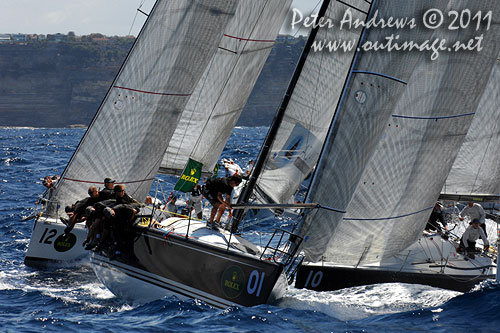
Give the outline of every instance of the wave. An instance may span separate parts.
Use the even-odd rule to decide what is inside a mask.
[[[390,314],[418,309],[439,306],[461,293],[426,286],[397,283],[382,284],[363,286],[328,292],[317,292],[305,289],[289,288],[284,298],[280,300],[279,306],[303,310],[318,311],[337,319],[345,321],[356,320],[382,314]]]

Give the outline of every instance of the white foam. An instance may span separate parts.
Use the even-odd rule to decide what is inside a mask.
[[[328,292],[317,292],[305,289],[298,289],[291,287],[279,302],[279,307],[287,307],[302,310],[318,311],[340,320],[353,320],[360,319],[375,315],[394,313],[438,306],[461,294],[457,292],[440,289],[427,286],[396,283],[374,285],[357,287]]]
[[[0,290],[11,290],[20,289],[15,283],[15,279],[18,279],[20,276],[20,272],[14,271],[0,271]],[[36,274],[34,273],[30,273],[28,274],[24,274],[24,276],[32,276]]]

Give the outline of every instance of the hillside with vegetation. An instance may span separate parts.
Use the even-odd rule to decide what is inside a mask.
[[[133,37],[108,37],[95,34],[91,36],[74,37],[70,35],[62,40],[48,39],[4,42],[0,43],[0,126],[66,127],[77,124],[88,125],[99,106],[133,42]],[[238,124],[242,126],[264,126],[269,125],[285,91],[304,43],[303,39],[280,38],[275,45]]]

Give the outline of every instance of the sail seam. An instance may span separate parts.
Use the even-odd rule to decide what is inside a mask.
[[[186,97],[191,96],[191,92],[190,94],[169,93],[164,93],[148,91],[141,90],[130,88],[119,86],[115,86],[117,85],[113,86],[115,88],[127,90],[137,92],[148,94],[156,95],[169,96],[175,96]]]
[[[405,85],[406,85],[409,83],[405,81],[392,76],[380,73],[367,71],[354,70],[353,73],[366,74],[378,76],[390,79],[401,83]]]
[[[414,119],[421,120],[433,120],[446,119],[457,118],[461,117],[474,116],[475,115],[475,111],[471,113],[462,114],[456,115],[445,116],[427,117],[410,116],[398,115],[392,115],[393,118]]]
[[[425,208],[418,211],[402,215],[392,217],[380,218],[343,218],[343,220],[348,221],[375,221],[388,220],[397,219],[409,216],[418,214],[423,212],[434,208],[434,206],[430,206],[430,207]]]

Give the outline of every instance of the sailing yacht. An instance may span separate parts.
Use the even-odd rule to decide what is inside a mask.
[[[144,27],[126,59],[85,134],[63,173],[52,196],[48,198],[45,211],[35,222],[25,261],[29,265],[76,259],[87,254],[81,245],[87,232],[78,224],[69,235],[63,235],[65,226],[58,218],[64,215],[64,207],[84,198],[89,185],[102,185],[102,179],[111,176],[127,186],[127,192],[135,198],[144,199],[152,184],[165,150],[165,146],[172,134],[189,99],[195,86],[209,63],[211,56],[216,52],[222,31],[234,14],[235,1],[218,1],[204,10],[201,4],[190,9],[188,2],[178,1],[169,6],[161,1],[155,5],[154,23]],[[196,33],[205,36],[197,39]],[[67,244],[61,250],[59,244]]]
[[[497,137],[496,122],[496,98],[498,87],[497,58],[500,50],[496,41],[500,32],[497,28],[481,30],[488,46],[479,53],[444,53],[434,62],[420,62],[409,81],[406,90],[387,122],[376,149],[360,178],[352,195],[345,201],[346,213],[335,217],[329,212],[314,212],[306,216],[300,234],[311,239],[304,243],[305,259],[297,271],[296,286],[317,290],[331,290],[360,285],[385,282],[401,282],[423,284],[466,292],[481,280],[494,277],[496,272],[495,255],[486,253],[469,256],[457,252],[459,239],[447,238],[437,234],[421,236],[429,216],[442,191],[450,198],[453,193],[458,200],[460,194],[479,198],[485,195],[498,194],[498,188],[478,188],[482,182],[489,182],[494,174],[489,158],[496,159],[493,155],[486,158],[489,141]],[[316,175],[317,180],[309,191],[308,199],[313,201],[326,200],[335,204],[335,199],[329,200],[322,183],[326,180],[321,169],[321,161],[336,158],[324,149]],[[493,9],[479,2],[454,1],[452,6],[476,11]],[[473,38],[474,32],[448,32],[435,32],[450,40]],[[485,128],[474,122],[492,122]]]
[[[494,256],[483,254],[472,259],[456,253],[457,242],[437,235],[422,236],[424,228],[476,113],[481,112],[479,104],[499,51],[496,40],[499,30],[482,27],[481,33],[487,46],[479,53],[444,53],[432,63],[425,54],[386,53],[382,55],[356,51],[332,55],[311,52],[306,48],[279,111],[269,131],[249,182],[240,199],[245,202],[253,195],[268,208],[288,203],[306,178],[312,175],[305,202],[316,203],[300,218],[297,228],[304,241],[302,247],[304,259],[297,270],[296,286],[319,290],[331,290],[355,285],[397,281],[427,284],[459,290],[468,290],[476,283],[495,274]],[[324,1],[322,7],[327,17],[337,17],[349,7],[361,22],[369,19],[375,12],[394,17],[411,17],[428,9],[420,2],[390,4],[380,1]],[[425,29],[402,32],[401,40],[415,40],[428,39],[467,40],[474,37],[475,31],[430,31]],[[478,2],[444,0],[433,2],[433,6],[444,11],[451,6],[485,12],[491,9]],[[315,41],[345,39],[346,31],[315,28],[308,39]],[[384,33],[376,30],[350,32],[359,46],[365,40],[384,39]],[[241,218],[241,213],[236,215],[233,230]]]
[[[159,0],[155,5],[98,111],[65,170],[45,214],[36,221],[26,262],[51,260],[54,252],[49,243],[45,252],[35,246],[39,233],[49,225],[59,226],[54,237],[65,227],[57,220],[62,207],[83,197],[89,184],[99,184],[104,177],[112,177],[125,186],[128,194],[142,201],[148,193],[157,173],[179,175],[195,160],[203,175],[209,175],[223,149],[268,56],[287,13],[291,0],[267,1],[214,0],[209,2],[184,0],[169,1]],[[276,231],[277,243],[270,240],[267,247],[259,247],[230,232],[208,228],[204,222],[189,218],[169,217],[156,209],[142,208],[142,220],[133,229],[131,248],[120,256],[107,248],[91,253],[91,262],[98,279],[114,293],[127,300],[148,301],[170,295],[200,299],[211,305],[222,308],[232,305],[252,306],[270,301],[281,289],[274,287],[282,275],[284,266],[291,258],[286,247],[287,231]],[[84,228],[76,227],[67,237],[77,238],[74,247],[80,247]],[[55,260],[66,258],[56,254]],[[195,168],[186,171],[196,174]]]

